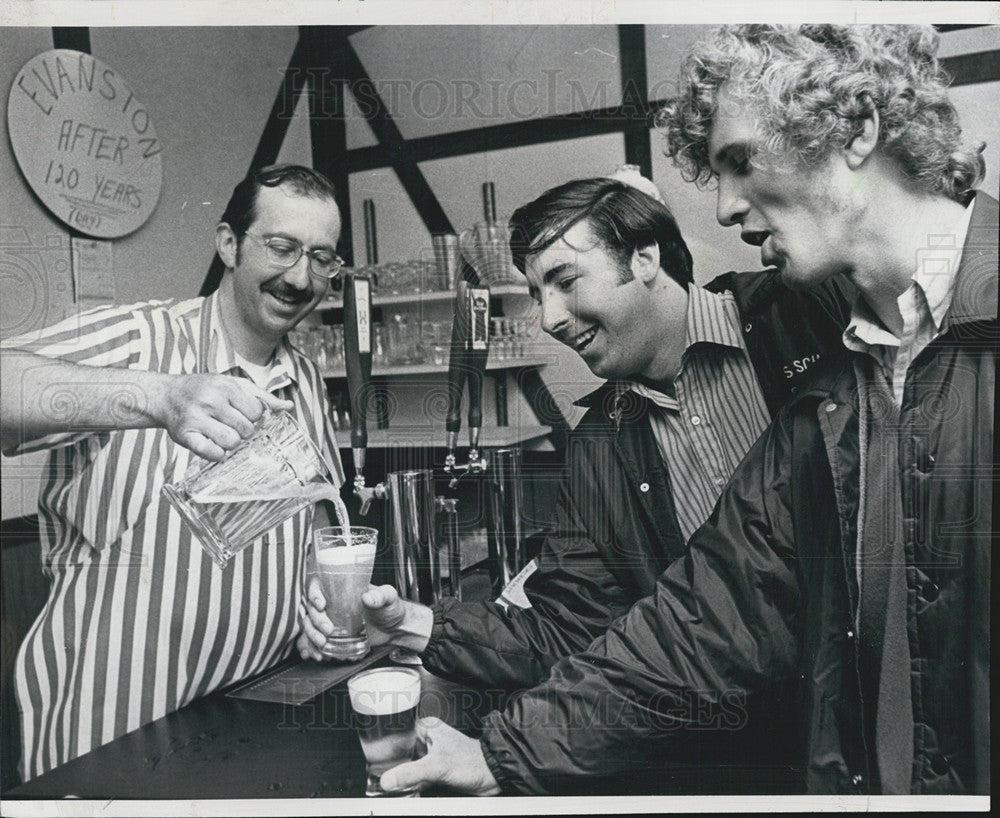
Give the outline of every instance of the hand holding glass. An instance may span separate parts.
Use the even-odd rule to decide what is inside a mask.
[[[317,574],[326,600],[326,613],[334,628],[321,651],[326,658],[354,661],[368,654],[370,647],[365,630],[361,595],[368,589],[372,575],[378,535],[377,529],[362,527],[351,527],[346,537],[344,528],[337,526],[318,528],[314,533],[314,549]]]
[[[419,672],[409,668],[387,667],[365,671],[354,676],[348,682],[349,695],[362,748],[366,758],[367,783],[365,796],[387,795],[380,785],[380,776],[390,769],[414,758],[416,750],[416,724],[421,685]],[[401,796],[414,797],[419,795],[418,788],[393,793]]]

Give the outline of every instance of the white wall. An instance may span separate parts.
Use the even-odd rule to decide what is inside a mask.
[[[214,253],[214,227],[236,182],[246,173],[298,37],[297,28],[91,28],[91,52],[123,75],[138,99],[146,105],[163,148],[163,183],[158,206],[147,223],[136,232],[113,242],[114,279],[118,303],[197,295]],[[69,235],[30,191],[18,169],[6,134],[0,145],[0,337],[51,324],[63,317],[62,303],[48,285],[69,270]],[[20,458],[0,458],[3,519],[34,513],[42,454]],[[0,87],[4,94],[2,108],[6,117],[6,95],[17,72],[30,57],[53,47],[51,28],[0,28]],[[308,133],[297,118],[283,149],[283,159],[311,164]]]

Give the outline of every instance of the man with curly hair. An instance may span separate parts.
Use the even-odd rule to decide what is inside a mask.
[[[906,26],[723,27],[695,48],[682,67],[681,93],[661,113],[669,152],[692,179],[718,183],[718,221],[735,226],[792,287],[813,288],[837,275],[850,279],[859,290],[839,361],[835,356],[777,417],[738,468],[707,523],[691,538],[688,554],[661,574],[653,594],[637,603],[586,651],[556,663],[548,680],[487,717],[479,742],[438,724],[423,726],[429,754],[382,776],[386,790],[436,780],[479,794],[554,792],[587,777],[688,759],[714,730],[741,730],[766,703],[783,702],[796,716],[802,790],[813,793],[932,794],[989,793],[989,585],[992,526],[993,410],[997,349],[998,203],[974,189],[984,174],[979,150],[966,147],[937,62],[934,29]]]

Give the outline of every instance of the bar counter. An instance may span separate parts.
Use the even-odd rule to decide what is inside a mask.
[[[345,681],[300,706],[229,697],[222,691],[207,696],[4,793],[5,800],[77,797],[85,799],[228,799],[364,797],[365,761],[352,720]],[[478,735],[482,717],[499,703],[499,694],[475,690],[443,680],[420,668],[422,687],[420,716],[436,716],[470,735]],[[372,666],[393,664],[384,659]],[[426,791],[429,796],[447,793]]]

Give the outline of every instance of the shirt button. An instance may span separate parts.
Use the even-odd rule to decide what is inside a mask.
[[[854,637],[854,631],[849,629],[846,633],[847,638],[849,639],[853,639]]]
[[[863,781],[862,775],[858,774],[854,774],[851,779],[853,786],[860,786]]]
[[[701,421],[700,417],[698,416],[693,416],[691,419],[691,423],[696,426],[700,425]]]
[[[745,326],[745,332],[750,332],[752,328],[753,324],[748,322]]]
[[[923,598],[928,602],[933,602],[937,600],[939,596],[939,587],[933,581],[929,581],[922,587]]]
[[[837,408],[837,404],[830,402],[825,405],[824,410],[828,413],[835,411]]]
[[[715,485],[720,487],[724,485],[725,483],[725,479],[721,477],[716,477],[714,480]]]
[[[646,493],[650,490],[650,486],[648,482],[642,482],[639,488],[641,492]]]

